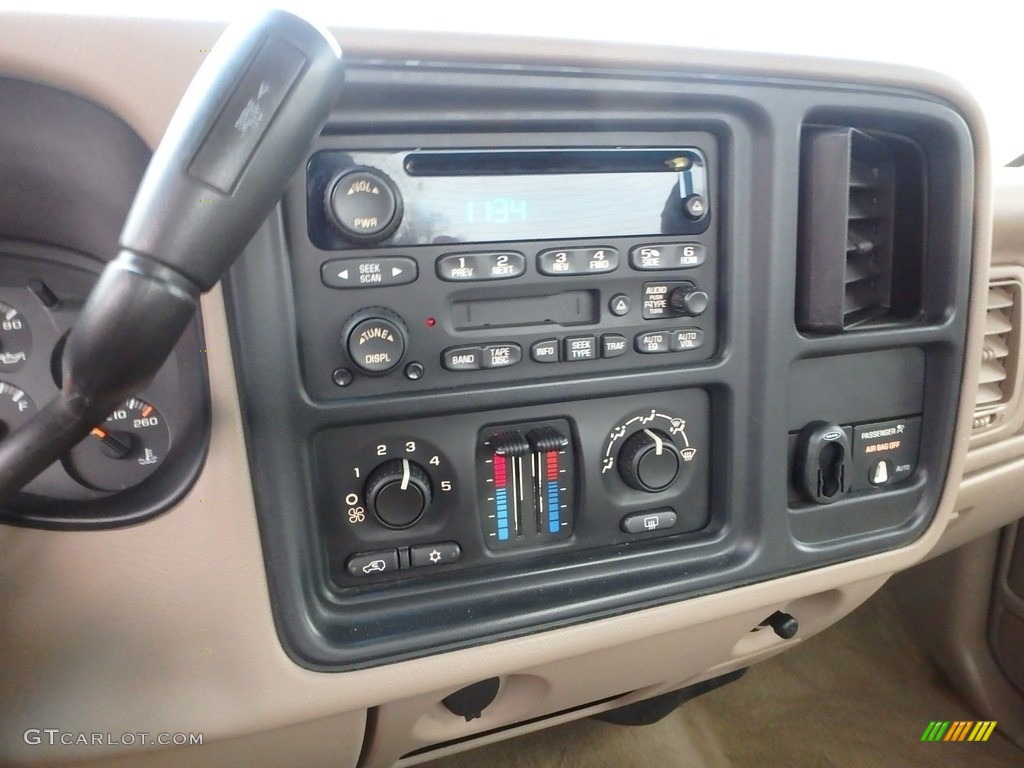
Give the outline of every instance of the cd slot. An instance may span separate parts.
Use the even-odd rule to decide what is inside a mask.
[[[455,330],[461,331],[491,328],[503,328],[550,325],[571,326],[599,323],[599,302],[598,291],[584,290],[574,290],[539,296],[512,298],[467,300],[454,302],[452,306],[452,323]]]

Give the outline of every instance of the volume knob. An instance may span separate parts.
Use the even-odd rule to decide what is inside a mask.
[[[659,492],[669,487],[675,480],[679,472],[679,452],[669,436],[660,430],[652,429],[643,429],[627,438],[619,454],[618,465],[620,474],[625,483],[636,490],[652,493]]]
[[[407,459],[395,459],[383,463],[372,471],[366,482],[365,497],[369,508],[384,526],[395,529],[407,528],[416,523],[430,504],[432,497],[431,480],[426,471],[418,464]]]

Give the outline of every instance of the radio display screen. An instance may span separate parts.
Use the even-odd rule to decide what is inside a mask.
[[[704,155],[694,148],[639,150],[574,150],[399,152],[340,152],[331,164],[335,173],[359,167],[385,173],[397,190],[403,206],[400,223],[386,241],[386,245],[420,245],[631,236],[693,234],[706,230],[708,216],[693,216],[686,203],[699,197],[702,206],[708,203],[708,171]]]

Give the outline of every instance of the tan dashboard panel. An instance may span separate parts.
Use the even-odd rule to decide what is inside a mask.
[[[589,654],[602,654],[659,634],[680,649],[693,641],[733,648],[737,627],[769,609],[839,590],[838,604],[826,599],[809,627],[822,628],[868,596],[890,574],[921,560],[938,540],[952,513],[970,429],[970,403],[960,404],[955,453],[935,523],[919,541],[903,549],[679,603],[428,658],[349,673],[323,674],[299,668],[282,651],[273,623],[252,496],[222,297],[216,290],[203,301],[214,411],[211,455],[197,485],[176,509],[148,523],[120,531],[74,533],[0,528],[0,762],[30,765],[124,754],[125,747],[49,747],[26,744],[25,729],[55,727],[71,733],[203,732],[208,743],[225,739],[219,765],[291,766],[291,756],[241,736],[284,728],[309,741],[309,764],[355,764],[363,744],[365,709],[457,687],[487,677],[540,668],[570,695]],[[215,24],[8,15],[0,19],[0,71],[45,82],[83,94],[115,111],[154,145],[190,77],[220,30]],[[786,58],[605,46],[600,53],[616,66],[790,75],[924,88],[958,106],[976,138],[977,191],[972,325],[965,387],[975,386],[989,239],[989,157],[982,120],[973,102],[949,80],[913,70]],[[587,63],[590,45],[362,33],[339,38],[349,51],[395,57],[440,55],[571,64]],[[681,684],[702,676],[693,669],[684,680],[663,679],[664,685]],[[577,659],[560,673],[559,660]],[[590,694],[580,682],[579,704]]]

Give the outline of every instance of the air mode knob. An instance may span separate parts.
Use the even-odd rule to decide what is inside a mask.
[[[432,498],[431,481],[426,471],[418,464],[407,459],[394,459],[383,463],[371,472],[365,485],[365,496],[369,509],[384,526],[395,529],[401,529],[413,526],[429,506]]]
[[[680,460],[678,450],[668,435],[658,429],[643,429],[627,438],[620,451],[617,463],[621,477],[626,484],[637,490],[654,493],[664,490],[674,482],[679,472]]]

